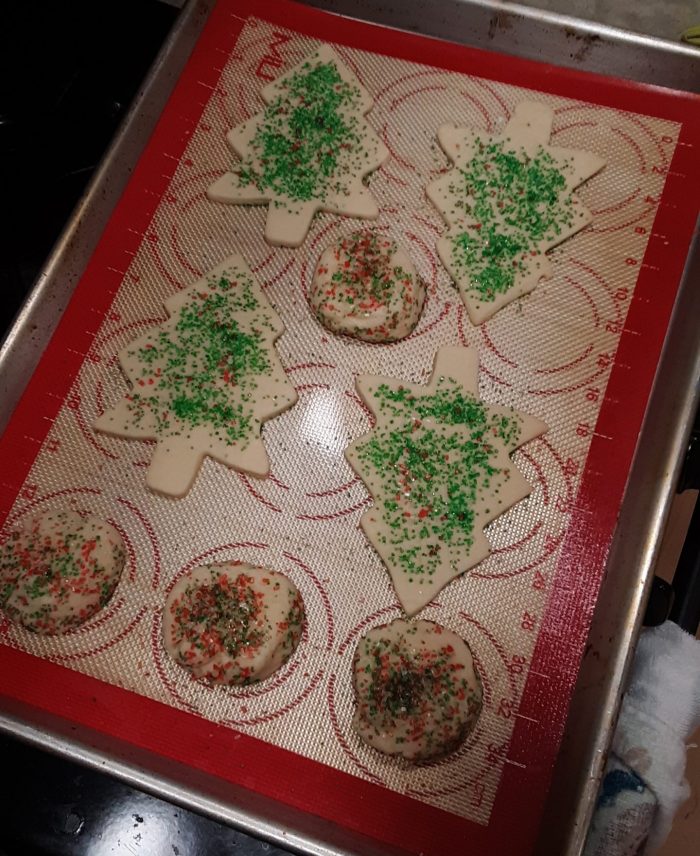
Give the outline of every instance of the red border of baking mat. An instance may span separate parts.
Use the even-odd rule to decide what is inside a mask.
[[[216,64],[231,52],[249,14],[314,37],[425,64],[679,122],[683,125],[652,231],[673,237],[673,246],[651,238],[643,260],[629,259],[641,269],[596,427],[579,426],[593,435],[584,473],[548,601],[490,821],[487,828],[266,743],[5,646],[0,646],[0,692],[246,787],[384,841],[428,854],[443,854],[460,842],[472,851],[519,856],[532,850],[568,707],[641,422],[696,219],[698,191],[693,146],[700,144],[700,97],[518,59],[346,19],[283,0],[220,0],[207,24],[60,323],[0,443],[4,477],[0,490],[0,521],[5,519],[114,297],[222,71]],[[607,446],[615,436],[615,455]]]

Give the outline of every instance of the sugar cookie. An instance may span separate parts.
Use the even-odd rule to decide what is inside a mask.
[[[329,330],[365,341],[384,343],[399,340],[410,334],[418,322],[425,298],[425,287],[407,253],[392,239],[373,231],[359,231],[340,238],[323,252],[318,262],[312,281],[310,302],[316,316]]]
[[[112,525],[92,515],[82,516],[71,510],[34,516],[8,534],[0,547],[0,606],[9,618],[38,634],[53,635],[64,633],[82,624],[98,612],[110,599],[123,569],[126,556],[122,538]]]
[[[361,526],[389,570],[398,598],[409,617],[427,605],[446,584],[487,557],[491,550],[482,528],[531,492],[532,488],[510,459],[510,452],[547,430],[543,422],[512,409],[484,404],[478,397],[478,352],[461,347],[443,347],[437,351],[431,381],[426,385],[406,383],[395,379],[365,375],[357,377],[357,390],[376,417],[375,428],[349,445],[345,457],[370,491],[375,504],[361,516]]]
[[[410,621],[398,619],[389,624],[374,628],[359,640],[353,663],[353,671],[356,702],[353,726],[362,740],[379,751],[415,762],[432,760],[456,749],[474,728],[482,707],[482,687],[469,647],[459,636],[441,625],[426,620]]]
[[[301,595],[288,577],[280,573],[243,563],[229,563],[197,567],[177,581],[167,599],[164,611],[163,635],[165,649],[177,663],[190,671],[196,678],[210,682],[235,686],[242,686],[261,681],[273,674],[294,652],[302,635],[304,611]]]
[[[427,186],[427,194],[450,227],[437,244],[438,254],[459,289],[470,318],[474,324],[481,324],[506,305],[532,291],[541,279],[552,277],[553,269],[546,252],[586,226],[592,219],[591,212],[571,193],[575,188],[599,171],[606,163],[595,154],[548,145],[555,112],[549,106],[534,102],[521,102],[500,135],[490,135],[474,129],[447,124],[438,129],[438,140],[455,168]]]
[[[157,440],[146,479],[152,490],[180,497],[189,489],[206,454],[232,467],[260,477],[269,473],[269,459],[260,435],[262,423],[293,405],[298,398],[273,347],[284,327],[241,257],[234,254],[187,290],[174,295],[165,303],[171,318],[127,346],[118,357],[132,388],[118,404],[95,420],[95,429],[121,437]]]
[[[378,206],[362,179],[389,158],[390,153],[363,117],[372,108],[372,98],[331,47],[325,45],[261,91],[266,108],[231,131],[226,139],[241,161],[209,187],[208,195],[213,201],[236,204],[269,204],[265,236],[272,245],[296,247],[303,242],[315,213],[320,210],[352,217],[377,219]]]

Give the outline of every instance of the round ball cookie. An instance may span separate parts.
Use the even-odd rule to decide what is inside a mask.
[[[317,265],[311,285],[310,302],[316,317],[329,330],[365,341],[383,343],[399,340],[407,336],[418,323],[425,299],[425,287],[407,253],[392,239],[371,231],[359,231],[342,238],[324,250]]]
[[[176,582],[165,603],[163,632],[165,649],[178,664],[192,672],[195,678],[209,682],[234,686],[243,686],[264,680],[284,664],[295,650],[301,637],[304,621],[304,607],[300,593],[289,579],[281,573],[239,562],[231,562],[197,567]]]
[[[398,619],[391,623],[374,628],[359,640],[353,664],[356,705],[353,726],[362,740],[376,749],[389,755],[401,756],[411,762],[428,761],[447,754],[459,746],[474,727],[482,708],[482,687],[469,647],[458,635],[438,624],[426,620],[410,621]]]
[[[64,633],[80,625],[104,607],[111,597],[124,567],[126,555],[122,539],[114,527],[93,515],[82,516],[75,512],[67,511],[35,516],[8,534],[0,547],[0,606],[11,620],[38,634],[53,635]]]

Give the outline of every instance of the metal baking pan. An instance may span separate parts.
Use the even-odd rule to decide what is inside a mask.
[[[634,643],[676,479],[699,396],[700,350],[694,324],[700,312],[700,255],[696,236],[687,264],[627,489],[559,760],[537,852],[575,855],[581,851]],[[689,91],[698,90],[700,55],[690,48],[511,4],[446,0],[436,3],[407,2],[393,7],[371,0],[329,0],[312,4],[342,14],[508,54]],[[0,430],[4,428],[76,285],[213,5],[212,0],[188,3],[87,192],[67,226],[0,351],[0,384],[4,404],[0,417]],[[140,750],[45,713],[3,700],[0,727],[13,735],[115,775],[135,785],[296,850],[316,854],[379,853],[377,844],[333,825]]]

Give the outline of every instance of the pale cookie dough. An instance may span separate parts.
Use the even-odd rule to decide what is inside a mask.
[[[146,479],[150,489],[177,497],[185,494],[191,486],[205,455],[258,477],[269,474],[269,459],[260,435],[262,423],[293,405],[298,399],[273,346],[285,328],[240,256],[234,254],[187,290],[174,295],[165,304],[171,318],[127,346],[119,355],[121,366],[131,385],[131,391],[113,408],[95,420],[95,429],[122,437],[157,441]]]
[[[213,201],[236,204],[269,204],[265,236],[272,245],[297,247],[304,241],[315,212],[320,211],[374,220],[378,215],[377,204],[362,179],[388,159],[390,153],[363,117],[372,107],[372,98],[332,49],[324,45],[261,92],[267,108],[230,131],[227,141],[241,161],[210,186],[208,195]]]
[[[49,635],[62,634],[82,624],[97,613],[110,599],[124,567],[126,555],[122,539],[116,529],[108,523],[92,515],[83,516],[71,511],[35,516],[5,536],[0,549],[0,607],[11,620],[38,634]]]
[[[322,253],[313,276],[310,298],[312,308],[319,321],[331,331],[366,341],[379,343],[397,341],[409,335],[418,323],[425,299],[425,287],[407,253],[393,240],[376,232],[367,230],[353,233],[339,239]]]
[[[198,567],[177,581],[167,599],[164,611],[163,634],[165,650],[178,664],[192,672],[195,678],[209,682],[234,686],[243,686],[266,679],[284,664],[296,649],[303,631],[304,609],[301,595],[291,581],[283,574],[244,563],[232,562]]]
[[[482,687],[469,647],[458,635],[438,624],[426,620],[410,621],[398,619],[389,624],[374,628],[361,639],[356,650],[353,665],[356,706],[353,722],[354,729],[363,741],[381,752],[415,762],[433,760],[456,749],[473,729],[482,710]]]
[[[506,305],[532,291],[541,279],[552,277],[552,265],[545,253],[586,226],[592,219],[591,213],[571,192],[605,165],[602,158],[588,152],[551,146],[549,142],[554,113],[547,105],[534,102],[522,102],[516,106],[513,116],[499,135],[490,135],[474,129],[445,124],[438,130],[438,141],[456,167],[427,187],[427,194],[450,227],[436,245],[440,258],[457,285],[472,322],[480,325]]]
[[[509,408],[488,405],[478,399],[478,352],[461,347],[442,347],[437,353],[429,385],[409,384],[396,379],[362,375],[357,378],[357,390],[376,417],[375,428],[349,445],[345,457],[370,491],[375,504],[361,516],[361,526],[389,571],[399,600],[409,617],[429,603],[445,585],[490,555],[490,548],[482,529],[533,490],[509,457],[517,448],[546,431],[544,422]]]

